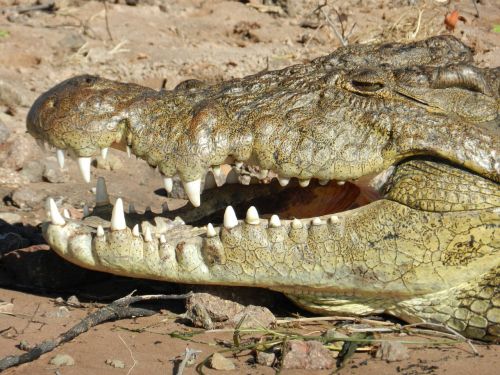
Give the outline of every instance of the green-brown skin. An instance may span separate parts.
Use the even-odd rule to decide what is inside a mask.
[[[191,283],[258,286],[282,291],[304,308],[321,313],[367,314],[385,312],[411,322],[428,321],[440,322],[470,337],[491,341],[500,338],[500,259],[498,255],[500,231],[499,69],[474,68],[470,50],[452,37],[438,37],[410,44],[350,46],[306,64],[212,85],[189,80],[171,91],[159,91],[89,76],[73,77],[43,94],[34,104],[27,119],[29,133],[61,149],[70,149],[80,156],[93,156],[103,147],[131,145],[132,152],[168,176],[178,175],[186,182],[202,178],[210,167],[222,164],[228,157],[274,171],[284,178],[352,180],[398,164],[385,189],[385,198],[357,209],[315,220],[284,221],[276,228],[263,219],[258,225],[242,221],[234,228],[219,227],[215,236],[207,236],[204,229],[184,226],[165,232],[167,242],[145,241],[127,229],[96,236],[92,227],[68,219],[65,225],[45,224],[44,234],[51,247],[65,258],[84,267],[130,276]]]

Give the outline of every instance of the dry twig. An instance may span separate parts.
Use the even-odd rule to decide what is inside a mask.
[[[14,355],[5,357],[0,360],[0,372],[11,367],[36,360],[42,355],[51,351],[62,344],[71,340],[95,326],[108,321],[145,316],[151,316],[157,312],[150,309],[131,307],[130,305],[138,302],[156,300],[186,299],[191,293],[180,295],[151,295],[133,296],[133,291],[131,294],[116,300],[94,312],[89,314],[77,324],[54,339],[45,340],[41,343],[36,345],[29,351],[20,355]]]

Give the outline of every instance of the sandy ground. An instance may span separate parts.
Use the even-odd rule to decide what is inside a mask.
[[[493,0],[483,0],[478,4],[479,18],[471,1],[397,1],[375,0],[342,2],[337,15],[330,5],[315,13],[316,1],[276,1],[286,7],[260,2],[182,0],[162,1],[139,1],[139,6],[126,6],[124,1],[107,5],[107,12],[101,2],[60,0],[56,11],[19,13],[15,10],[36,1],[0,1],[0,89],[0,119],[11,132],[9,142],[16,145],[19,154],[2,167],[0,213],[13,213],[23,225],[38,225],[45,217],[43,202],[46,196],[62,197],[64,206],[80,216],[83,203],[92,201],[91,189],[81,181],[75,162],[69,160],[65,171],[69,179],[62,183],[16,181],[29,161],[46,158],[51,154],[42,152],[25,132],[25,118],[30,105],[37,96],[60,81],[78,74],[98,74],[112,79],[131,81],[158,89],[165,78],[169,89],[184,79],[194,78],[209,81],[217,81],[302,62],[327,53],[340,46],[331,24],[343,31],[349,43],[418,39],[445,33],[444,16],[456,8],[464,19],[459,21],[453,34],[476,49],[476,62],[483,66],[497,66],[500,59],[500,33],[492,31],[500,18],[500,7]],[[130,374],[162,374],[172,372],[175,358],[183,353],[187,345],[202,350],[200,359],[220,348],[215,345],[215,338],[231,340],[231,334],[203,334],[195,337],[197,342],[188,342],[168,336],[171,331],[188,331],[193,329],[174,321],[174,314],[167,309],[162,315],[101,325],[34,362],[4,372],[8,374]],[[16,346],[22,339],[32,344],[58,335],[95,308],[88,297],[83,307],[69,310],[67,316],[57,317],[58,306],[53,301],[54,294],[29,291],[29,285],[24,285],[25,292],[0,288],[0,299],[14,304],[13,315],[0,314],[0,356],[22,353]],[[493,374],[500,364],[499,346],[478,346],[480,357],[473,356],[468,345],[461,344],[450,347],[411,345],[410,358],[401,362],[389,363],[373,358],[369,353],[357,353],[340,373],[467,374],[472,373]],[[112,171],[92,168],[93,184],[98,176],[106,177],[111,198],[120,196],[141,210],[148,206],[159,212],[164,202],[172,208],[180,203],[160,195],[161,177],[143,162],[128,158],[113,149],[110,153],[122,162],[122,167]],[[22,208],[13,206],[8,198],[17,188],[27,187],[40,196],[37,202]],[[233,360],[238,368],[234,373],[273,373],[273,369],[251,363],[251,356],[247,353]],[[75,366],[58,369],[47,363],[56,353],[67,353],[75,359]],[[121,359],[125,364],[125,369],[113,368],[104,363],[108,359]],[[325,324],[302,327],[305,332],[326,329]],[[106,295],[94,290],[94,300],[105,299]],[[13,285],[1,274],[2,285]],[[140,334],[131,330],[152,326]],[[8,152],[0,144],[0,154]],[[182,308],[174,307],[175,312],[181,312]],[[285,373],[306,373],[293,370]],[[190,367],[185,373],[194,373]]]

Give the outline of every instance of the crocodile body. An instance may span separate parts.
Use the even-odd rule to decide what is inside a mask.
[[[470,49],[452,37],[437,37],[414,43],[349,46],[305,64],[211,85],[196,81],[186,81],[171,91],[160,91],[90,76],[75,77],[58,85],[38,98],[28,115],[27,126],[31,135],[56,147],[59,153],[70,151],[77,154],[84,178],[89,179],[88,165],[91,156],[110,146],[127,149],[161,171],[168,183],[178,175],[193,206],[200,206],[201,184],[208,170],[217,174],[220,165],[231,160],[274,172],[283,186],[296,177],[302,187],[308,185],[311,179],[349,181],[385,171],[389,178],[379,190],[382,198],[366,205],[339,213],[290,220],[262,219],[252,206],[244,220],[237,220],[231,207],[226,210],[221,228],[189,226],[156,218],[155,225],[145,222],[131,230],[128,226],[134,215],[124,217],[121,199],[114,207],[111,224],[103,221],[97,226],[61,217],[52,201],[51,221],[44,225],[44,237],[59,255],[83,267],[129,276],[189,283],[256,286],[281,291],[302,307],[315,312],[357,315],[388,313],[410,322],[428,321],[442,323],[472,338],[494,341],[500,337],[500,258],[498,254],[500,239],[499,68],[475,68]]]

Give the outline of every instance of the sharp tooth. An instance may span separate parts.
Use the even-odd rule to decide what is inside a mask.
[[[78,160],[78,164],[83,178],[85,182],[90,183],[90,173],[91,157],[79,157]]]
[[[135,207],[133,203],[130,203],[129,206],[129,214],[133,214],[131,213],[135,214],[136,212],[136,211]]]
[[[227,206],[227,207],[224,214],[224,227],[228,229],[232,229],[238,225],[238,221],[236,215],[232,206]]]
[[[193,181],[187,182],[183,182],[184,189],[189,200],[194,207],[199,207],[200,205],[200,195],[201,179],[198,179]]]
[[[170,177],[163,177],[164,187],[167,192],[167,193],[171,193],[173,189],[173,179]]]
[[[324,180],[319,180],[318,183],[322,186],[324,186],[328,184],[329,182],[329,180],[322,179]]]
[[[264,179],[268,176],[269,170],[267,169],[261,169],[258,175],[259,180],[260,179]]]
[[[151,231],[149,227],[150,226],[146,227],[144,235],[144,241],[147,242],[151,242],[152,240],[152,236]]]
[[[131,157],[131,150],[130,146],[127,145],[126,148],[127,155],[130,159]]]
[[[344,185],[346,181],[340,180],[338,182],[337,180],[337,185],[341,185],[340,186]]]
[[[325,224],[323,220],[322,220],[318,217],[314,217],[312,221],[312,225],[319,226]]]
[[[97,236],[100,237],[104,236],[104,230],[102,226],[100,225],[98,225],[97,230]]]
[[[85,203],[83,207],[83,216],[86,217],[90,215],[89,208],[87,204]]]
[[[41,150],[46,151],[45,142],[41,139],[36,139],[37,144],[40,148]]]
[[[68,210],[66,209],[67,208],[63,209],[63,217],[67,219],[70,219],[71,217],[71,216]]]
[[[330,222],[333,224],[340,222],[340,220],[338,216],[334,215],[330,217]]]
[[[290,183],[290,178],[280,177],[278,177],[279,184],[284,187],[284,186],[288,185],[289,181]]]
[[[281,226],[281,223],[279,217],[276,215],[272,215],[269,222],[270,227],[276,228]]]
[[[310,183],[310,179],[306,179],[304,180],[299,180],[299,185],[302,187],[307,187]]]
[[[135,225],[134,226],[132,232],[133,236],[138,237],[140,236],[139,227],[139,225],[137,224]]]
[[[239,161],[236,161],[235,164],[236,168],[241,169],[243,166],[243,162]]]
[[[116,201],[112,211],[111,224],[111,230],[114,231],[122,230],[126,229],[126,225],[122,199],[118,198]]]
[[[221,166],[219,165],[217,165],[212,167],[212,171],[215,177],[220,177],[221,175]]]
[[[99,177],[97,181],[96,190],[96,206],[108,205],[110,203],[105,180],[103,177]]]
[[[64,219],[59,212],[57,206],[52,198],[49,198],[48,203],[49,201],[49,207],[50,217],[52,224],[57,225],[65,225],[66,223]]]
[[[293,218],[292,225],[291,223],[293,229],[301,229],[303,226],[302,221],[296,218],[294,220]]]
[[[102,148],[101,151],[101,157],[104,159],[108,158],[107,157],[108,152],[109,148],[105,147],[107,148]]]
[[[206,236],[209,238],[214,237],[216,236],[216,232],[212,224],[208,222]]]
[[[258,213],[258,212],[254,206],[251,206],[247,211],[245,222],[249,224],[256,225],[260,224],[260,219]]]
[[[65,160],[65,151],[61,149],[57,149],[56,152],[56,157],[60,168],[62,169],[64,168]]]
[[[161,234],[159,239],[160,243],[164,244],[165,243],[167,242],[166,239],[165,235],[163,234]]]

